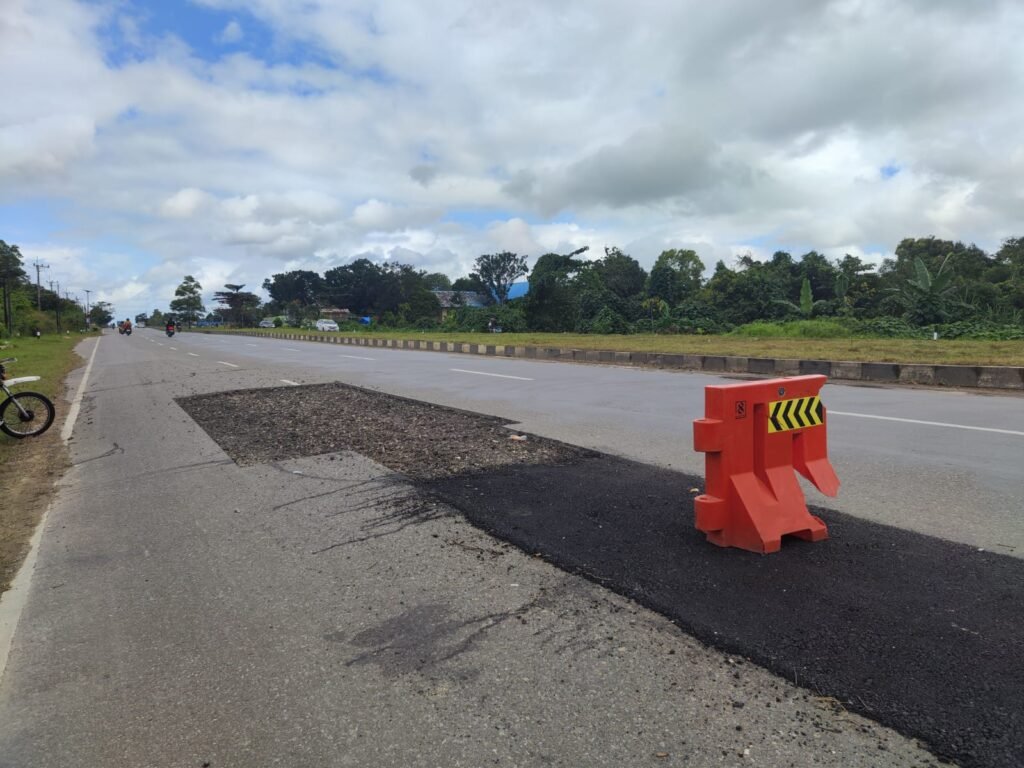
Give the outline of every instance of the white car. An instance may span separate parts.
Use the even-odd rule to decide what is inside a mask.
[[[273,319],[264,319],[259,322],[258,327],[261,328],[275,328],[275,324]]]
[[[336,321],[328,319],[321,319],[316,322],[316,330],[321,331],[338,331],[339,327]]]

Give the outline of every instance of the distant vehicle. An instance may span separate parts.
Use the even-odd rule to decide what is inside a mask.
[[[338,331],[339,327],[336,321],[328,319],[321,319],[316,321],[316,330],[321,331]]]
[[[273,319],[268,318],[260,321],[258,325],[259,328],[275,328],[275,323]]]

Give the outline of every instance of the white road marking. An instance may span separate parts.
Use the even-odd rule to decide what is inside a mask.
[[[172,350],[177,351],[177,348],[172,346],[170,347],[168,347]]]
[[[1024,431],[1020,431],[955,424],[886,416],[846,412],[836,411],[828,408],[826,412],[829,416],[833,415],[890,421],[948,428],[1004,434],[1024,437]]]
[[[450,371],[476,375],[488,376],[527,381],[535,381],[531,378],[508,375],[491,373],[461,369],[456,369],[452,368]]]
[[[286,379],[279,380],[286,384],[293,386],[299,386],[301,385],[297,382]]]
[[[199,355],[195,353],[190,352],[186,353],[191,356],[199,357]]]
[[[82,379],[61,430],[61,438],[66,443],[69,439],[72,433],[81,405],[85,389],[98,348],[100,341],[98,337]]]
[[[164,343],[158,342],[157,342],[159,346],[164,346]]]
[[[362,360],[371,361],[375,360],[374,358],[349,355],[342,354],[340,357],[344,358]]]
[[[301,350],[294,348],[283,348],[284,350],[289,351],[300,352]]]
[[[255,347],[259,345],[252,343],[247,343],[246,346]]]
[[[220,364],[236,368],[240,367],[237,365],[229,362],[221,361],[216,361]]]

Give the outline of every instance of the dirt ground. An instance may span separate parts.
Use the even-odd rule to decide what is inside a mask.
[[[10,454],[0,470],[0,593],[7,590],[28,550],[28,543],[52,496],[55,484],[68,465],[67,452],[59,437],[60,427],[56,423],[41,437],[16,440],[0,436]]]
[[[586,450],[508,430],[506,420],[442,407],[337,383],[319,385],[249,390],[193,396],[177,401],[238,464],[247,465],[348,450],[357,452],[412,478],[425,479],[516,465],[558,465],[589,455]]]

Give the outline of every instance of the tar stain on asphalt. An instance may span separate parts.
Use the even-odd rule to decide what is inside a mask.
[[[830,540],[813,544],[786,539],[780,553],[765,556],[714,547],[693,526],[691,487],[703,483],[697,478],[609,456],[597,456],[560,466],[523,466],[420,482],[420,488],[461,510],[479,528],[631,598],[666,616],[704,642],[751,659],[782,676],[897,730],[926,741],[936,753],[969,766],[1020,766],[1024,746],[1024,562],[827,510],[813,510],[829,524]]]

